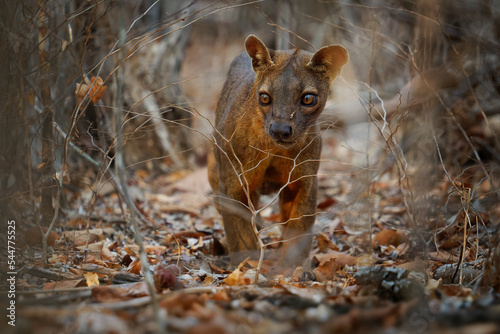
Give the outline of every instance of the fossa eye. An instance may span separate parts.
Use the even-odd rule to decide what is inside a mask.
[[[261,93],[259,97],[260,104],[264,106],[269,105],[271,102],[271,98],[268,94],[264,93]]]
[[[308,106],[314,106],[316,103],[317,98],[316,95],[312,94],[304,94],[302,97],[301,102],[303,105]]]

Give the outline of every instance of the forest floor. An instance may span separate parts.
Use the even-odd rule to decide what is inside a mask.
[[[482,214],[482,226],[469,226],[465,236],[468,244],[463,260],[461,250],[464,234],[462,212],[445,224],[434,218],[416,231],[411,228],[401,194],[398,174],[389,171],[371,185],[372,202],[377,202],[370,213],[349,205],[352,177],[337,168],[322,167],[318,176],[319,196],[314,245],[306,265],[287,275],[271,275],[272,261],[265,261],[257,285],[255,281],[257,261],[247,261],[230,271],[227,259],[221,253],[223,230],[220,217],[214,208],[205,168],[164,175],[151,175],[143,170],[137,170],[128,181],[131,196],[146,221],[139,222],[149,263],[153,269],[158,309],[154,309],[143,274],[133,231],[118,196],[108,183],[101,188],[93,207],[89,205],[94,197],[90,186],[74,192],[67,190],[68,205],[59,224],[49,241],[52,250],[47,268],[42,268],[37,228],[26,230],[18,244],[17,263],[19,270],[17,278],[16,327],[11,327],[2,322],[1,333],[156,333],[157,313],[169,333],[365,333],[369,330],[375,333],[498,333],[500,329],[500,301],[498,288],[484,289],[484,280],[495,273],[495,269],[488,266],[490,238],[498,222],[499,205]],[[344,153],[334,138],[326,138],[323,155],[331,157]],[[437,207],[451,185],[444,179],[431,193],[438,195]],[[264,219],[270,223],[279,221],[276,208],[272,206],[264,212]],[[272,229],[263,236],[265,242],[279,241],[280,229]],[[419,238],[433,241],[424,248]],[[93,180],[90,171],[80,179]]]
[[[171,17],[159,14],[176,1],[152,1],[124,2],[61,1],[5,1],[3,27],[5,83],[2,123],[1,167],[9,167],[0,176],[0,200],[6,202],[9,228],[3,231],[0,246],[0,306],[7,316],[0,323],[0,333],[287,333],[500,333],[500,205],[498,187],[500,100],[498,7],[487,1],[409,1],[382,3],[363,1],[268,2],[266,6],[255,3],[194,1]],[[272,256],[280,245],[281,232],[277,225],[259,235],[267,246],[264,263],[247,259],[234,269],[224,251],[224,228],[215,207],[205,164],[208,143],[184,140],[211,131],[217,100],[232,59],[244,49],[244,37],[250,33],[271,39],[315,45],[345,44],[352,59],[335,82],[325,112],[340,112],[343,128],[323,132],[323,152],[318,177],[318,198],[313,245],[303,266],[278,274]],[[127,192],[135,207],[131,213],[111,173],[102,166],[119,163],[112,159],[120,132],[126,138],[123,151]],[[49,221],[51,199],[60,209],[48,242],[48,257],[42,261],[42,230],[35,221]],[[290,12],[291,31],[271,21],[287,3],[294,5]],[[276,202],[261,212],[267,226],[281,222]],[[175,161],[159,156],[191,153],[190,167],[179,171]],[[364,123],[377,98],[383,108],[383,122]],[[129,15],[126,49],[117,50],[122,40],[123,15]],[[55,178],[65,183],[62,195],[54,198]],[[191,113],[192,128],[172,125],[189,123],[187,114],[171,115],[180,110]],[[273,203],[273,196],[263,196],[263,203]],[[132,220],[138,223],[140,234],[136,234]],[[142,252],[136,236],[144,238]],[[122,110],[124,123],[115,122]]]

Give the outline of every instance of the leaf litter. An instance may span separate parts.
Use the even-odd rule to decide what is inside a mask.
[[[141,230],[145,240],[144,248],[153,274],[158,304],[168,332],[179,333],[331,333],[363,333],[369,330],[381,333],[393,333],[395,329],[412,333],[451,331],[457,328],[483,333],[497,333],[500,327],[499,279],[494,254],[498,249],[485,242],[498,217],[484,215],[485,228],[478,227],[468,236],[466,258],[461,258],[462,232],[457,218],[447,225],[434,225],[422,232],[434,242],[422,248],[421,235],[407,225],[406,210],[398,193],[396,181],[375,182],[374,188],[382,205],[371,213],[372,229],[362,232],[349,226],[347,210],[343,205],[347,190],[341,178],[332,177],[320,188],[317,225],[319,229],[308,261],[287,275],[273,274],[273,260],[264,260],[257,276],[258,261],[248,259],[232,270],[224,253],[223,229],[220,217],[213,206],[204,168],[193,171],[152,178],[144,171],[135,174],[130,183],[135,202],[143,215],[157,224],[143,223]],[[78,332],[115,333],[147,333],[156,331],[153,310],[133,233],[121,212],[119,200],[112,192],[98,197],[91,217],[80,216],[59,227],[51,239],[52,254],[47,269],[41,269],[38,245],[33,245],[33,231],[26,232],[23,258],[36,264],[25,268],[19,283],[19,313],[25,326],[35,333],[41,331],[63,332],[69,328]],[[75,194],[71,209],[81,212],[88,194]],[[280,220],[275,209],[266,210],[264,219],[270,224]],[[271,244],[279,239],[279,233],[266,233],[264,241]],[[485,289],[482,282],[487,274],[492,285]]]

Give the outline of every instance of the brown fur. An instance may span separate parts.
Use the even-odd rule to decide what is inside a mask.
[[[311,233],[316,211],[317,183],[316,177],[321,150],[321,138],[316,120],[325,106],[331,81],[337,76],[349,57],[344,47],[335,45],[322,48],[314,54],[301,50],[276,51],[267,49],[257,37],[250,35],[245,42],[247,52],[239,55],[232,63],[217,106],[216,117],[215,145],[209,156],[209,181],[216,194],[216,205],[222,216],[232,263],[237,264],[248,256],[256,257],[259,248],[256,234],[251,222],[252,215],[249,207],[253,206],[257,209],[260,193],[283,189],[280,194],[281,220],[285,223],[283,237],[286,241],[282,247],[281,266],[299,265],[309,253],[312,239]],[[300,103],[307,92],[316,96],[316,102],[312,107]],[[271,103],[264,105],[259,100],[263,93],[269,94]]]

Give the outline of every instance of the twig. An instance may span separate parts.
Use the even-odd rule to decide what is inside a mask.
[[[24,101],[21,99],[19,99],[19,109],[24,118],[24,126],[26,142],[27,150],[27,164],[29,193],[34,220],[36,225],[40,230],[41,235],[43,235],[43,231],[39,220],[33,186],[32,166],[31,153],[32,148],[29,131],[29,127],[28,116],[26,110]],[[24,89],[23,81],[23,77],[19,75],[19,87],[21,94],[21,96],[25,96]],[[19,68],[22,68],[21,63],[20,65],[21,58],[19,58]]]
[[[434,136],[434,140],[436,145],[437,152],[443,169],[448,179],[451,183],[455,190],[460,195],[462,203],[464,203],[464,197],[467,204],[466,208],[464,208],[464,229],[463,238],[462,251],[460,255],[459,263],[458,264],[460,272],[459,279],[459,284],[462,285],[463,271],[463,263],[465,259],[465,251],[467,240],[467,224],[470,223],[469,211],[469,207],[471,195],[471,189],[467,187],[467,191],[468,192],[464,193],[464,189],[460,189],[457,182],[454,181],[450,176],[444,164],[438,143],[436,136]]]
[[[142,236],[138,225],[135,216],[134,204],[130,198],[124,174],[123,143],[124,143],[123,136],[123,116],[120,111],[122,110],[124,89],[124,71],[123,66],[119,66],[117,70],[116,82],[117,84],[115,118],[114,124],[117,136],[116,169],[124,194],[125,201],[130,211],[130,221],[133,227],[135,234],[135,240],[139,247],[139,252],[142,269],[148,289],[154,311],[158,333],[166,333],[166,325],[163,318],[161,317],[156,295],[153,278],[149,266],[146,254],[144,248]],[[124,8],[125,4],[123,0],[119,4],[119,22],[120,26],[118,43],[120,51],[117,56],[120,63],[125,60],[125,51],[122,46],[125,44],[126,31],[125,30],[125,17]]]
[[[98,171],[102,169],[102,166],[104,162],[100,162],[96,160],[90,156],[79,147],[75,145],[72,141],[69,141],[69,146],[77,153],[95,167]],[[121,198],[125,198],[125,194],[121,185],[117,182],[117,178],[112,170],[107,167],[103,172],[104,175],[107,174],[109,175],[108,181],[110,181],[121,197]],[[58,123],[53,123],[54,127],[64,139],[67,135]],[[146,222],[150,222],[150,220],[142,214],[134,204],[134,209],[136,213],[141,219],[142,221]]]
[[[42,192],[42,201],[41,205],[42,219],[43,223],[49,225],[47,230],[42,239],[42,267],[46,265],[47,258],[48,238],[54,226],[58,216],[60,204],[60,198],[62,183],[55,177],[53,177],[54,168],[53,149],[53,130],[52,128],[53,114],[50,85],[48,78],[49,74],[48,54],[49,50],[47,30],[48,20],[48,15],[46,11],[46,3],[42,0],[38,0],[38,19],[39,41],[40,79],[42,101],[44,106],[43,114],[44,118],[42,128],[43,145],[42,152],[42,159],[44,163],[43,183],[49,182],[53,178],[57,186],[57,193],[53,207],[53,192],[51,187],[43,187]],[[62,162],[60,177],[62,177],[64,166],[64,162]]]
[[[465,194],[465,200],[467,204],[467,208],[464,212],[464,227],[463,238],[462,251],[461,258],[462,262],[460,264],[460,269],[459,284],[462,285],[463,271],[463,262],[465,258],[465,251],[467,244],[467,225],[470,224],[469,210],[470,196],[470,188],[466,189],[468,190]],[[463,196],[462,199],[463,201]]]

